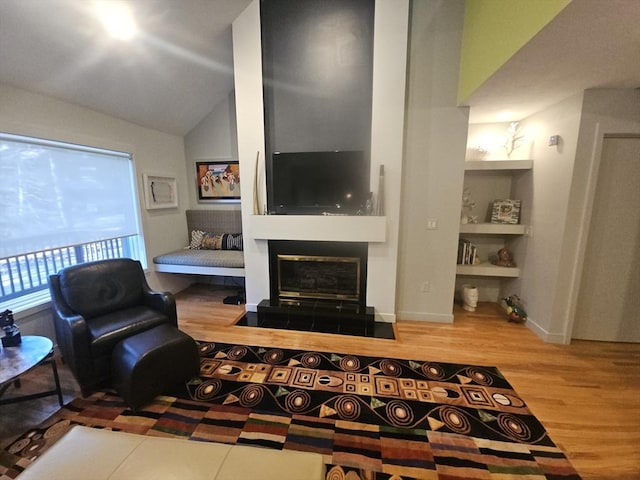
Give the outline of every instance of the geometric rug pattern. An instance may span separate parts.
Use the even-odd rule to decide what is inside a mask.
[[[0,454],[0,479],[13,478],[74,424],[159,436],[181,437],[196,440],[315,452],[323,455],[327,468],[327,480],[440,479],[580,479],[579,475],[497,368],[435,362],[406,360],[206,342],[200,342],[201,374],[183,386],[158,398],[138,411],[131,411],[113,391],[100,392],[85,399],[76,399],[51,417],[40,427],[27,432]]]

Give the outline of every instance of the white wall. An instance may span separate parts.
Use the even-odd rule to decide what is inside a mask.
[[[600,163],[604,134],[640,134],[640,91],[636,89],[589,89],[584,92],[584,97],[575,164],[568,205],[568,211],[560,257],[561,259],[558,271],[558,286],[549,328],[550,334],[547,339],[566,343],[570,342],[573,329],[576,304],[580,286],[579,281],[582,274],[582,263],[588,261],[584,256]],[[637,292],[626,292],[628,296]]]
[[[402,186],[401,222],[398,264],[397,301],[397,314],[399,319],[452,322],[457,245],[468,117],[468,109],[456,107],[460,48],[464,15],[464,2],[460,0],[451,1],[412,2],[408,88],[406,108],[405,151]],[[426,223],[429,218],[437,219],[437,230],[426,230]],[[430,285],[430,292],[421,292],[421,286],[427,280]]]
[[[240,209],[239,202],[217,202],[199,203],[197,195],[195,165],[197,161],[216,159],[233,160],[238,160],[237,136],[235,102],[235,96],[232,90],[226,99],[218,104],[205,118],[184,137],[185,155],[189,201],[189,208],[194,209]],[[242,186],[246,188],[245,183],[241,181]],[[243,176],[241,171],[241,179],[244,180]]]
[[[521,277],[509,283],[509,293],[517,293],[523,301],[528,317],[527,326],[544,338],[550,340],[558,333],[553,330],[553,308],[558,296],[562,244],[565,231],[569,193],[572,181],[582,106],[582,93],[565,100],[520,122],[527,136],[532,141],[533,179],[514,187],[515,198],[531,199],[531,206],[523,205],[521,222],[532,227],[533,237],[523,237],[513,242],[512,247],[521,269]],[[560,135],[561,139],[559,146],[548,146],[548,138],[553,135]]]
[[[190,280],[174,275],[153,273],[152,257],[184,246],[186,223],[184,211],[189,202],[185,167],[183,138],[135,125],[73,104],[5,85],[0,85],[0,131],[16,134],[50,139],[128,152],[132,153],[135,167],[143,232],[146,246],[147,263],[150,267],[149,281],[153,288],[174,291],[182,290]],[[146,211],[142,194],[142,173],[170,175],[176,177],[178,186],[179,208]],[[20,314],[16,315],[22,322],[31,323],[38,320],[27,332],[32,333],[43,327],[39,320],[47,321],[50,315],[47,310],[33,318],[26,318]]]
[[[526,325],[545,340],[558,343],[569,343],[574,321],[575,309],[594,193],[604,135],[614,133],[640,133],[640,93],[636,90],[593,89],[571,97],[520,122],[533,139],[532,157],[534,161],[533,186],[520,185],[519,197],[534,199],[532,209],[523,209],[523,223],[533,226],[533,236],[517,241],[513,254],[523,260],[521,278],[512,282],[512,290],[524,300],[529,319]],[[561,141],[557,147],[547,146],[550,135],[560,135]]]

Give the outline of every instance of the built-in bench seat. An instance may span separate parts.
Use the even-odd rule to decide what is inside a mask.
[[[191,249],[185,248],[157,256],[153,260],[157,272],[169,273],[210,275],[240,277],[244,277],[244,255],[242,250],[205,250]],[[191,232],[195,230],[217,234],[229,233],[233,234],[242,233],[241,211],[237,210],[186,210],[187,222],[187,245],[191,240]]]

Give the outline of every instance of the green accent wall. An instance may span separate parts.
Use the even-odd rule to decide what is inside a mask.
[[[458,102],[463,105],[467,98],[545,26],[569,4],[571,0],[466,0],[458,95]]]

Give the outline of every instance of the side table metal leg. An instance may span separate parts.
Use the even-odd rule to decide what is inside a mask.
[[[57,398],[58,396],[59,405],[62,406],[64,405],[60,382],[56,363],[55,358],[51,358],[51,362],[53,373],[55,383]]]

